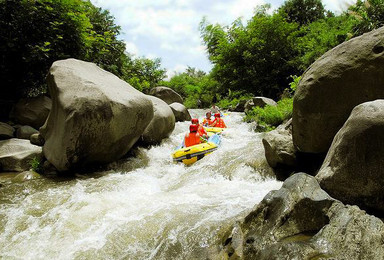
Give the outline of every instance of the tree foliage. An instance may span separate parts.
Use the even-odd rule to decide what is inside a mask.
[[[323,5],[321,0],[287,0],[279,9],[279,11],[282,16],[285,17],[288,22],[297,22],[300,26],[309,24],[320,19],[324,19],[326,11]]]
[[[142,85],[150,87],[155,85],[165,77],[165,71],[160,68],[160,60],[152,60],[144,58],[134,59],[125,52],[125,43],[117,38],[120,33],[120,27],[114,23],[114,17],[107,11],[96,7],[86,0],[0,0],[0,77],[2,92],[2,98],[15,100],[25,95],[35,95],[45,91],[45,75],[53,62],[60,59],[75,58],[92,62],[122,78],[132,81],[137,88],[142,89]]]

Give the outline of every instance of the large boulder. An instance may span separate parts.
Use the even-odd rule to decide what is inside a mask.
[[[273,100],[269,98],[263,97],[253,97],[245,103],[244,108],[244,112],[246,112],[246,113],[252,109],[252,108],[257,107],[264,108],[266,105],[275,106],[278,104]]]
[[[179,103],[183,103],[183,100],[181,96],[176,92],[170,88],[162,86],[160,86],[151,89],[149,94],[156,97],[161,99],[167,103],[168,105],[173,103],[175,102]]]
[[[153,104],[153,118],[145,130],[142,136],[142,141],[146,144],[156,144],[161,142],[165,138],[169,137],[175,127],[175,117],[170,106],[162,100],[153,96],[148,96],[151,100]]]
[[[51,99],[45,96],[41,96],[39,97],[22,99],[17,102],[14,106],[10,114],[10,118],[14,120],[18,123],[24,125],[29,125],[37,129],[44,125],[50,111],[52,104]]]
[[[262,141],[265,150],[265,154],[268,164],[273,168],[279,167],[294,166],[297,164],[296,155],[296,149],[293,143],[292,137],[291,126],[291,120],[290,120],[272,131],[266,133],[263,138]]]
[[[90,164],[107,163],[118,159],[127,153],[139,138],[153,117],[153,106],[151,100],[122,80],[92,63],[82,61],[74,59],[69,59],[54,62],[48,73],[47,81],[52,100],[52,109],[46,123],[40,131],[45,140],[43,150],[46,157],[59,171],[66,171]]]
[[[255,209],[241,221],[235,225],[230,235],[222,239],[225,253],[221,252],[222,259],[258,259],[262,260],[283,259],[384,259],[384,246],[382,242],[384,237],[384,224],[380,219],[366,214],[356,206],[346,206],[331,197],[321,189],[315,178],[303,173],[298,173],[287,179],[279,191],[271,191]]]
[[[308,153],[326,153],[330,146],[335,135],[342,126],[355,106],[364,102],[384,98],[384,27],[363,35],[340,45],[329,51],[311,65],[303,75],[300,81],[294,97],[293,108],[293,141],[300,151]]]
[[[27,139],[29,140],[32,134],[40,133],[37,130],[30,126],[22,126],[18,128],[17,127],[16,136],[17,138],[22,139]]]
[[[333,142],[324,162],[316,178],[319,180],[321,187],[334,197],[345,203],[352,204],[356,204],[364,208],[369,208],[380,211],[384,214],[384,125],[384,100],[376,100],[376,101],[364,103],[354,108],[349,118],[334,138]]]
[[[0,141],[0,169],[3,171],[25,171],[30,169],[31,165],[31,161],[35,159],[40,160],[43,155],[42,151],[42,147],[31,144],[29,140],[27,140],[12,138],[4,141]]]
[[[191,120],[191,116],[188,110],[184,105],[180,103],[175,102],[169,105],[173,112],[176,120],[177,122],[184,121],[189,121]]]
[[[0,123],[0,140],[8,139],[13,138],[15,130],[13,127],[5,123],[1,122]]]

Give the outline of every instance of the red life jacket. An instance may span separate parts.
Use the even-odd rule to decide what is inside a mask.
[[[223,119],[219,118],[216,118],[215,120],[215,124],[212,126],[222,128],[226,128],[226,126]]]
[[[185,136],[184,143],[186,148],[187,147],[192,146],[198,144],[202,143],[201,142],[200,139],[200,135],[194,132],[190,133],[187,133]]]
[[[204,118],[203,123],[203,125],[208,125],[212,124],[213,121],[210,119]]]
[[[207,135],[207,133],[204,128],[204,126],[203,128],[200,124],[199,126],[198,129],[198,134],[201,136]]]

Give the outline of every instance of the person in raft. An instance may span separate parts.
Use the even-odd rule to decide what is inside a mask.
[[[204,119],[202,124],[207,127],[208,126],[213,122],[211,118],[212,117],[211,112],[212,111],[207,111],[206,113],[206,117]]]
[[[221,113],[220,109],[218,109],[220,108],[216,106],[214,102],[211,108],[211,113],[216,114],[217,113]]]
[[[198,125],[198,133],[200,136],[201,137],[205,139],[205,141],[209,138],[207,133],[203,126],[199,124],[199,120],[197,118],[193,118],[191,121],[192,124],[197,125]]]
[[[220,113],[215,113],[215,118],[210,126],[212,127],[227,128],[226,124],[225,126],[224,120],[220,117]]]
[[[184,142],[184,146],[187,147],[199,144],[201,143],[201,139],[199,134],[198,133],[198,125],[192,124],[189,128],[190,132],[185,135]]]

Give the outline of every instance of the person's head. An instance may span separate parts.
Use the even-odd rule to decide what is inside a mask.
[[[192,118],[191,121],[192,124],[199,124],[199,120],[196,118]]]
[[[190,125],[189,129],[191,133],[197,132],[198,128],[198,125],[193,124],[191,125]]]
[[[207,111],[209,112],[206,112],[206,118],[211,118],[212,114],[211,116],[211,111]]]
[[[220,113],[215,113],[214,117],[215,115],[215,118],[220,118]]]

